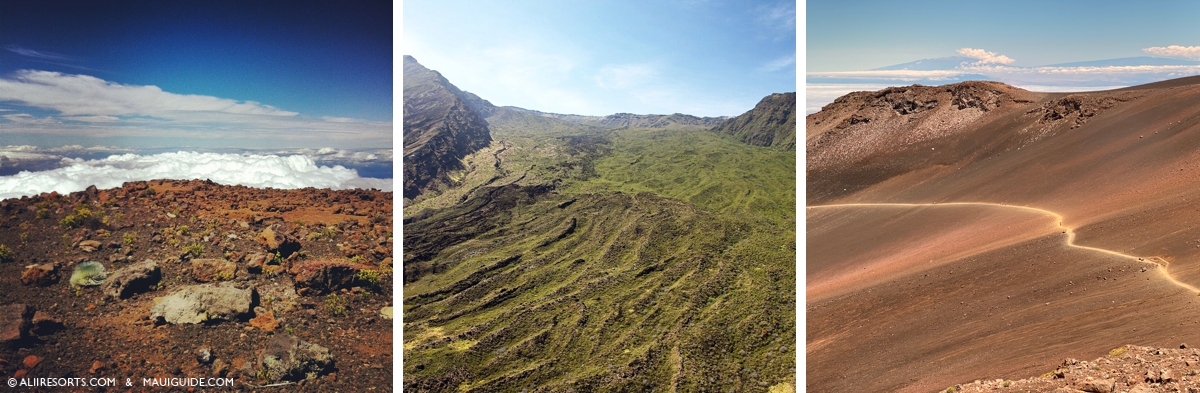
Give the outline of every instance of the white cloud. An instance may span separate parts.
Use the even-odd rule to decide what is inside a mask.
[[[983,49],[967,48],[962,48],[957,50],[958,53],[968,57],[978,59],[977,64],[997,63],[1002,64],[1012,64],[1015,60],[1003,55],[999,55],[993,52],[989,52]]]
[[[326,144],[331,140],[343,143],[342,147],[390,144],[392,133],[392,122],[376,122],[340,117],[317,119],[301,117],[296,113],[251,101],[240,101],[209,96],[176,94],[164,91],[155,86],[137,86],[117,84],[87,75],[72,75],[45,71],[23,70],[8,78],[0,78],[0,102],[56,111],[60,114],[41,118],[19,113],[0,116],[0,121],[6,133],[98,137],[165,137],[181,139],[181,145],[189,145],[184,139],[224,139],[301,145]]]
[[[211,112],[246,115],[295,116],[297,112],[288,112],[252,101],[239,102],[235,100],[201,95],[183,95],[166,92],[153,85],[144,86],[124,85],[85,75],[71,75],[55,72],[31,70],[19,70],[13,78],[0,78],[0,101],[18,102],[30,106],[58,110],[64,115],[124,115],[172,118],[179,112]]]
[[[87,122],[113,122],[121,120],[116,117],[112,116],[100,115],[94,116],[71,116],[63,117],[60,119]]]
[[[0,177],[0,199],[4,199],[55,191],[61,194],[84,190],[92,184],[102,189],[117,187],[125,182],[159,179],[208,179],[221,184],[290,189],[308,187],[339,189],[356,188],[373,188],[392,191],[392,179],[360,178],[355,171],[339,166],[319,166],[310,158],[299,155],[288,156],[178,152],[143,156],[132,154],[116,155],[97,160],[63,159],[65,167],[41,172],[21,172],[15,175]]]
[[[38,118],[28,114],[20,113],[16,114],[12,114],[0,116],[0,117],[12,122],[23,124],[55,124],[59,123],[50,117],[44,118]]]
[[[1200,46],[1187,46],[1171,45],[1166,47],[1152,47],[1143,49],[1144,52],[1159,56],[1191,59],[1200,60]]]

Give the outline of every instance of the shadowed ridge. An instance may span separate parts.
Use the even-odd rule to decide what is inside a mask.
[[[413,199],[426,190],[442,187],[452,183],[449,172],[462,169],[461,160],[469,154],[489,145],[491,140],[488,124],[472,105],[480,106],[479,99],[473,95],[469,96],[451,84],[441,74],[423,67],[412,56],[404,56],[404,159],[404,199]]]

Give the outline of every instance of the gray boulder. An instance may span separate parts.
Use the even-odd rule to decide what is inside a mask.
[[[256,363],[260,370],[255,370],[272,382],[287,381],[295,381],[314,378],[332,370],[334,360],[332,355],[328,349],[315,344],[303,341],[292,335],[284,334],[274,336],[259,356]]]
[[[227,282],[186,286],[175,290],[168,296],[155,298],[150,317],[158,323],[186,324],[211,323],[244,319],[249,317],[254,306],[259,301],[256,288],[240,289]]]
[[[142,262],[127,266],[114,272],[104,284],[103,291],[106,296],[119,299],[126,299],[138,293],[150,291],[160,282],[162,276],[160,268],[156,261],[148,259]]]

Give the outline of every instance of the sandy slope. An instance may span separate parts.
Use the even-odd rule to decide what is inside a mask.
[[[806,119],[808,205],[903,203],[935,206],[849,206],[808,208],[808,387],[810,391],[929,391],[976,379],[1030,377],[1049,371],[1064,357],[1095,358],[1122,344],[1168,347],[1200,336],[1195,326],[1200,317],[1195,286],[1200,285],[1200,208],[1195,207],[1200,190],[1200,76],[1118,91],[1069,94],[1037,94],[989,83],[903,88],[847,96]]]

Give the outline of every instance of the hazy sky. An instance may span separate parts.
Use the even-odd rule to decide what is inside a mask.
[[[376,147],[391,146],[392,100],[392,3],[388,1],[302,1],[298,2],[176,1],[59,2],[8,0],[0,1],[0,134],[5,140],[0,145],[34,145],[95,144],[131,146]]]
[[[437,70],[457,86],[501,106],[509,105],[550,112],[605,116],[619,112],[646,114],[684,113],[704,116],[737,115],[750,109],[767,94],[795,91],[796,4],[792,1],[756,1],[734,2],[691,0],[673,0],[646,2],[556,1],[481,2],[412,0],[404,1],[403,51],[430,69]]]
[[[807,2],[807,72],[864,70],[929,58],[956,56],[959,48],[978,48],[1014,59],[1013,66],[1030,66],[1150,55],[1143,48],[1200,45],[1200,1],[1013,1],[991,2],[964,1],[849,1],[811,0]]]

